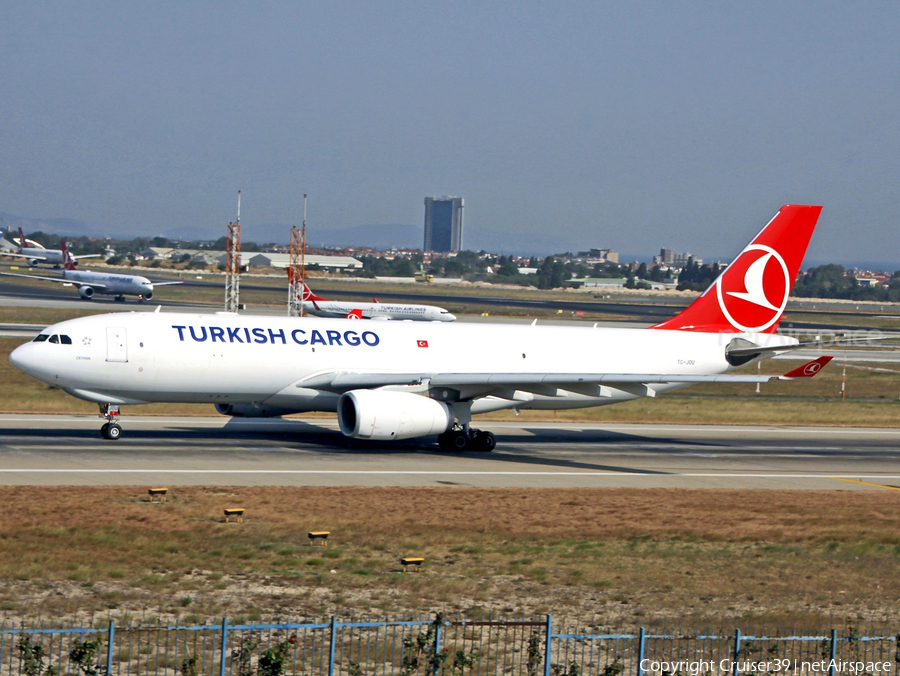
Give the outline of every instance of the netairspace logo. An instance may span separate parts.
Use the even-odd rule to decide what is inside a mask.
[[[662,661],[643,659],[640,664],[641,672],[659,674],[667,673],[671,674],[680,672],[694,676],[705,674],[755,673],[766,672],[822,673],[834,670],[835,673],[858,674],[890,673],[892,667],[891,662],[872,662],[829,660],[811,661],[800,661],[788,659],[777,659],[764,661],[740,660],[736,661],[726,658],[717,662],[712,660],[682,661]]]

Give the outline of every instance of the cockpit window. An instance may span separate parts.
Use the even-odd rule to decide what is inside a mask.
[[[66,335],[62,334],[60,336],[60,343],[66,345],[71,345],[72,341],[70,337]]]
[[[59,342],[59,337],[58,335],[54,335],[50,337],[49,342],[54,344],[58,344]]]
[[[39,334],[34,338],[33,342],[43,342],[47,340],[50,336],[47,334]]]

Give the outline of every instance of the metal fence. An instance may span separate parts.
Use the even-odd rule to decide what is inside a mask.
[[[739,631],[705,633],[637,630],[620,632],[558,630],[549,615],[538,619],[450,619],[442,617],[400,621],[343,621],[264,623],[228,622],[181,626],[142,625],[65,628],[43,627],[0,627],[0,675],[35,676],[175,676],[278,676],[299,675],[379,676],[454,676],[473,675],[572,676],[598,675],[675,676],[775,674],[786,676],[883,676],[900,667],[897,636],[884,632],[863,634],[854,628],[792,635],[743,634]]]

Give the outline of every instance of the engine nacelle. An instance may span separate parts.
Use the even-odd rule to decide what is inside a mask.
[[[447,404],[414,393],[390,391],[354,390],[343,394],[338,401],[338,419],[341,432],[347,437],[375,440],[400,440],[444,433],[454,424],[455,416]]]
[[[34,258],[30,258],[32,259],[28,259],[28,262],[29,266],[34,267],[38,266],[39,264],[43,262],[42,260]]]
[[[78,290],[82,298],[89,300],[93,297],[95,292],[93,287],[87,286],[81,286]]]
[[[144,293],[143,293],[141,297],[145,300],[147,300],[147,301],[151,300],[153,296],[153,292],[152,291],[148,291]]]
[[[229,416],[234,417],[256,418],[261,417],[277,417],[297,412],[295,410],[276,407],[265,406],[261,406],[257,404],[230,404],[218,403],[214,405],[218,413]]]

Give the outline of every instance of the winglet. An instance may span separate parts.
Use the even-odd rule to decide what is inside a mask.
[[[780,379],[806,378],[810,378],[814,376],[826,365],[834,358],[831,356],[822,356],[784,374]]]

